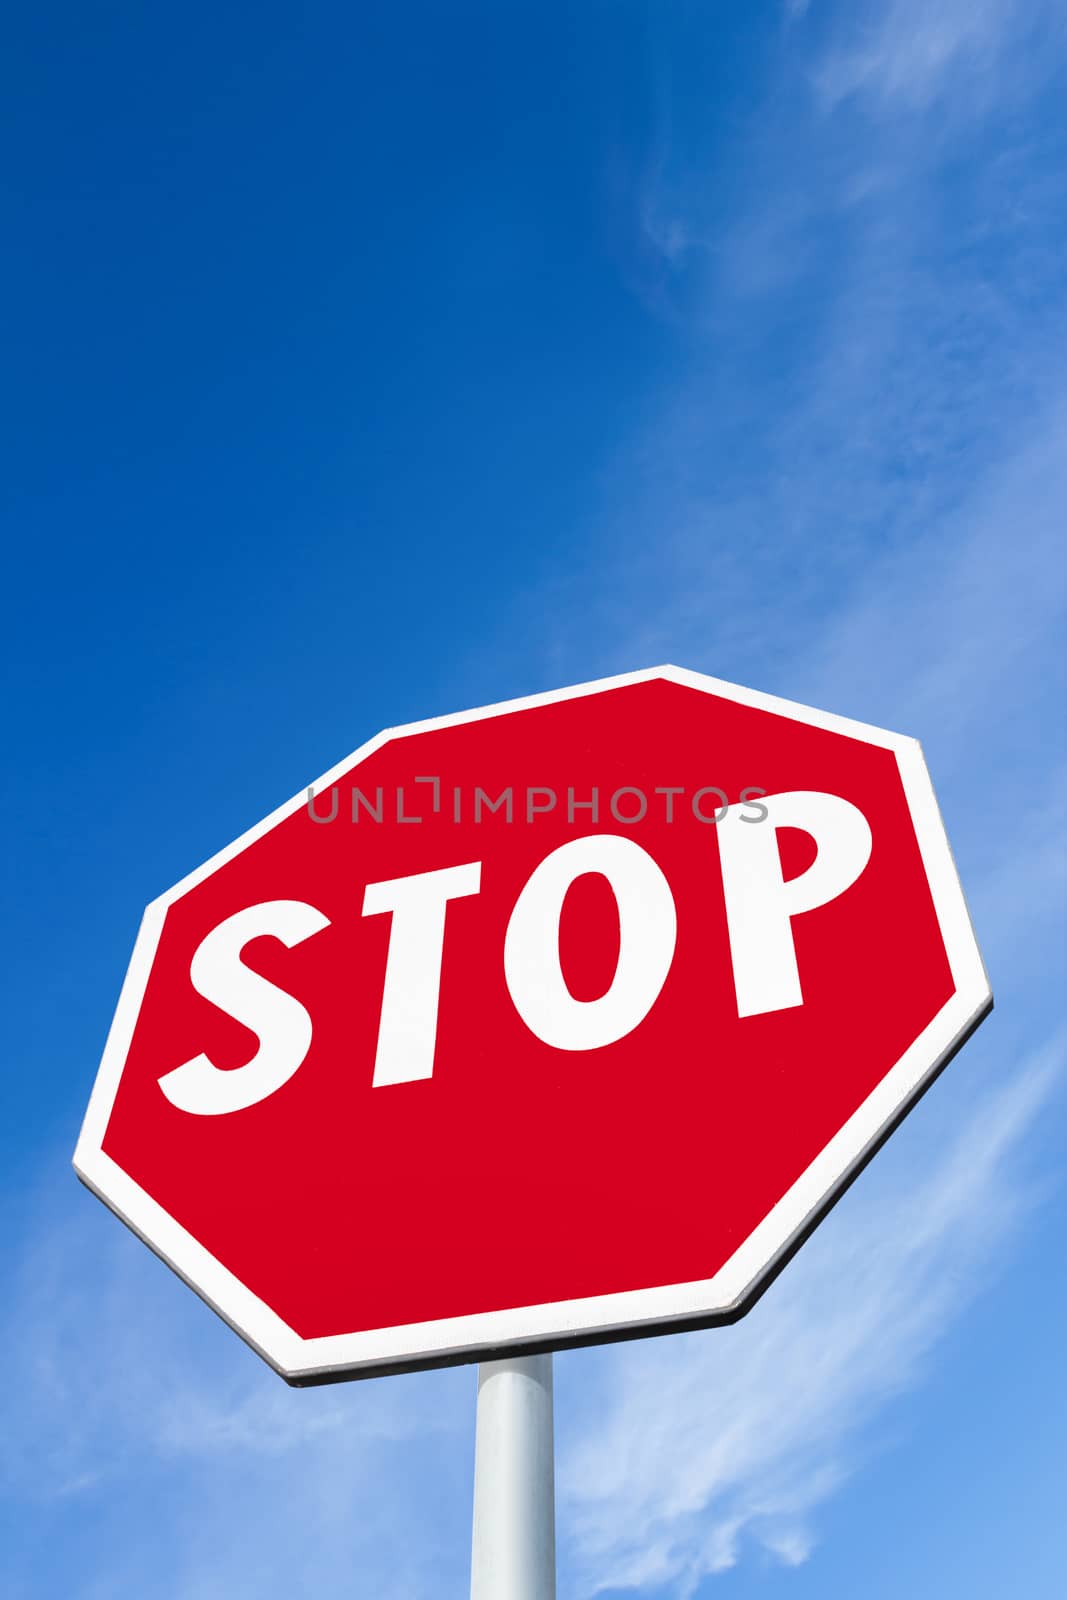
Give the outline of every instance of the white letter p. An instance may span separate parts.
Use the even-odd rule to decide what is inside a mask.
[[[862,873],[871,855],[872,837],[868,822],[856,806],[839,796],[812,791],[793,791],[764,798],[768,816],[759,822],[744,819],[741,805],[731,806],[717,829],[738,1016],[745,1017],[801,1005],[803,1000],[790,919],[827,904],[848,889]],[[812,865],[797,877],[784,882],[777,840],[778,828],[796,827],[814,838],[818,851]]]

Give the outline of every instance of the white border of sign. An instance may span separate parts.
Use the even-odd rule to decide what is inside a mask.
[[[185,893],[305,804],[307,788],[147,906],[73,1159],[76,1173],[93,1191],[289,1383],[304,1384],[624,1338],[733,1321],[743,1315],[993,1005],[992,996],[919,741],[673,666],[661,666],[385,730],[315,782],[317,794],[389,741],[660,678],[891,750],[896,756],[956,989],[951,999],[733,1256],[708,1280],[457,1317],[335,1336],[304,1339],[234,1276],[102,1151],[102,1144],[167,910]]]

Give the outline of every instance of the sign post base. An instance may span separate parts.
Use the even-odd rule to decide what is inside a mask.
[[[553,1383],[551,1354],[484,1362],[479,1366],[472,1543],[471,1600],[556,1600],[555,1559]]]

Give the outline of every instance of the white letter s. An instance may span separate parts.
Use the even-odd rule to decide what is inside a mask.
[[[256,1034],[261,1044],[253,1059],[239,1069],[219,1070],[205,1053],[194,1057],[158,1079],[161,1090],[176,1108],[198,1115],[218,1115],[244,1109],[268,1097],[290,1079],[304,1061],[313,1036],[310,1016],[299,1001],[241,963],[242,948],[255,937],[272,936],[291,948],[329,925],[329,919],[309,904],[293,900],[274,900],[255,905],[229,916],[204,938],[193,957],[190,969],[191,982],[198,993]]]

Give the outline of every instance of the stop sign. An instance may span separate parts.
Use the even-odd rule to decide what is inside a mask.
[[[668,666],[385,731],[147,907],[74,1159],[78,1175],[289,1381],[299,1383],[733,1320],[747,1307],[992,1004],[990,992],[920,749],[914,740]]]

